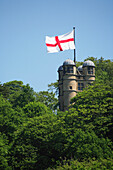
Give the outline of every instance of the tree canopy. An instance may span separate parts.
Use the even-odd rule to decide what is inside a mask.
[[[113,75],[113,62],[109,60],[104,60],[102,57],[99,59],[92,57],[87,57],[95,63],[96,73],[96,81],[91,85],[86,87],[83,91],[79,93],[71,100],[71,104],[68,111],[62,112],[57,108],[58,104],[58,100],[56,97],[56,93],[58,90],[58,82],[52,83],[48,86],[48,91],[34,92],[33,88],[31,88],[29,84],[24,85],[22,81],[10,81],[0,85],[0,169],[31,169],[35,170],[40,169],[56,169],[60,170],[65,169],[113,169]],[[77,66],[81,65],[81,62],[77,62]]]

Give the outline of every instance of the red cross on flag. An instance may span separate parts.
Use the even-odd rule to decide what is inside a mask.
[[[53,53],[66,50],[75,49],[74,38],[74,31],[73,31],[71,32],[70,32],[66,34],[58,36],[52,37],[50,37],[46,36],[46,40],[45,40],[47,48],[47,52],[49,53]]]

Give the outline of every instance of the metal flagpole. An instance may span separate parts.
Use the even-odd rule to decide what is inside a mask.
[[[76,49],[74,49],[74,61],[76,65]],[[75,43],[75,27],[73,27],[74,37],[74,45]]]

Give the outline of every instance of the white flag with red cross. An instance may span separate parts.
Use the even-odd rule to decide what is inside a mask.
[[[71,32],[70,32],[66,34],[58,36],[52,37],[50,37],[46,36],[46,40],[45,40],[47,48],[47,52],[49,53],[53,53],[66,50],[75,49],[74,38],[74,31],[73,31]]]

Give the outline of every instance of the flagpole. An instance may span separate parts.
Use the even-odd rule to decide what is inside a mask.
[[[76,65],[76,50],[74,48],[74,61]],[[73,27],[74,37],[74,45],[75,43],[75,27]]]

